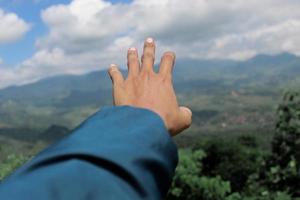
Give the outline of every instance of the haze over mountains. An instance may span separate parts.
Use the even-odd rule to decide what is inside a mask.
[[[178,60],[174,72],[174,82],[180,103],[192,107],[195,113],[195,123],[199,125],[204,122],[215,123],[221,123],[223,117],[229,113],[234,114],[245,112],[245,117],[254,112],[263,112],[268,116],[273,110],[281,95],[282,89],[291,88],[300,84],[300,58],[294,55],[286,53],[275,55],[259,55],[245,61],[221,60]],[[0,90],[0,128],[22,128],[45,129],[54,124],[65,126],[72,129],[88,116],[103,106],[107,105],[111,105],[111,82],[106,71],[97,71],[86,74],[77,76],[69,75],[60,76],[49,78],[27,85],[10,87]]]

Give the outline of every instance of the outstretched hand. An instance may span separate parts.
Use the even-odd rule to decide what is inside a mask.
[[[114,105],[118,106],[125,105],[149,109],[157,113],[163,120],[171,135],[174,136],[190,126],[192,121],[192,113],[190,109],[186,107],[179,107],[173,86],[172,79],[172,71],[175,61],[175,54],[172,52],[167,52],[162,56],[158,74],[153,69],[155,57],[155,41],[151,38],[147,38],[144,44],[144,49],[140,64],[138,53],[136,48],[129,48],[127,55],[128,75],[127,79],[124,79],[122,74],[114,63],[111,65],[108,71],[113,83],[113,91]]]

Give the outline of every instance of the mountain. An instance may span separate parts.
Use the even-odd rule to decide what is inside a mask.
[[[101,93],[105,93],[111,89],[110,85],[110,81],[105,71],[96,71],[88,74],[80,75],[65,75],[44,79],[37,82],[21,86],[16,86],[10,87],[0,90],[0,102],[4,102],[8,100],[19,102],[34,104],[42,106],[45,105],[52,105],[57,103],[61,103],[61,100],[73,95],[77,92],[81,93],[81,96],[87,95],[88,96],[97,96],[94,92],[99,92],[98,98],[101,98]]]
[[[61,139],[66,136],[67,136],[70,131],[68,128],[62,126],[56,125],[52,125],[42,133],[40,134],[39,139],[45,141],[49,143],[52,143]]]
[[[190,106],[203,118],[202,110],[205,108],[205,113],[215,113],[211,120],[215,123],[221,120],[222,114],[227,113],[244,112],[247,110],[270,109],[280,97],[280,91],[285,88],[297,87],[300,80],[300,58],[294,55],[286,53],[275,55],[258,55],[246,61],[220,60],[198,60],[194,59],[177,60],[174,72],[174,83],[180,103]],[[81,75],[66,75],[48,78],[37,82],[21,86],[16,86],[10,87],[0,90],[0,127],[10,127],[45,129],[53,124],[70,128],[74,127],[102,106],[111,104],[111,82],[106,71],[96,71]],[[237,104],[241,107],[236,109]]]

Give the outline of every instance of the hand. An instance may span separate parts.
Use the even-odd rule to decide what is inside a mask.
[[[117,66],[113,64],[110,67],[108,71],[113,83],[113,91],[114,105],[118,106],[125,105],[149,109],[157,113],[163,120],[171,135],[174,136],[190,126],[192,119],[192,113],[190,109],[186,107],[179,107],[173,87],[172,78],[172,71],[175,61],[175,54],[172,52],[167,52],[162,56],[159,71],[157,74],[153,68],[155,56],[155,41],[151,38],[149,38],[145,41],[142,59],[140,65],[137,49],[135,48],[129,48],[127,56],[128,64],[128,76],[125,81]]]

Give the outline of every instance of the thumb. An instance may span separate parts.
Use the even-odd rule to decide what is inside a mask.
[[[177,134],[190,127],[190,126],[192,122],[192,113],[191,109],[190,109],[187,107],[182,106],[180,107],[179,108],[179,124],[178,122],[179,127],[177,133],[175,134]]]

